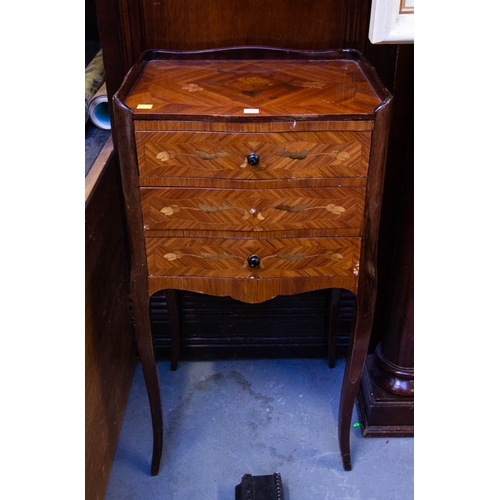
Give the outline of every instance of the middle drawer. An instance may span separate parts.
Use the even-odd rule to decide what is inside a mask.
[[[160,188],[141,188],[141,201],[143,216],[144,230],[152,230],[178,229],[238,231],[274,231],[298,229],[328,229],[347,228],[354,229],[362,227],[366,189],[361,187],[349,188],[298,188],[253,190],[249,189]]]

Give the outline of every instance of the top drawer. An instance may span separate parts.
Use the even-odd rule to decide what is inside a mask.
[[[147,132],[137,131],[135,135],[140,177],[173,177],[239,179],[253,180],[348,177],[366,177],[370,150],[371,132],[301,132],[279,133],[232,133],[210,132]],[[249,156],[252,152],[258,156],[258,163],[252,165]]]

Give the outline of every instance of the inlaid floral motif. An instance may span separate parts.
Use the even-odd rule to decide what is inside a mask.
[[[308,208],[308,204],[293,205],[295,206],[283,204],[280,204],[275,207],[273,207],[277,210],[286,211],[290,213],[299,213],[304,211]]]
[[[324,88],[326,84],[324,83],[313,81],[307,81],[302,84],[302,87],[307,88],[314,88],[319,89]]]
[[[167,150],[169,151],[163,151],[157,154],[156,157],[158,159],[163,162],[175,158],[175,152],[171,150]]]
[[[202,258],[206,260],[222,260],[229,259],[235,257],[225,252],[221,254],[213,254],[206,252],[200,252],[200,254],[187,254],[177,251],[171,252],[164,254],[164,258],[169,261],[173,261],[181,258],[185,256],[189,256],[193,257]]]
[[[177,251],[174,252],[171,252],[164,254],[164,258],[169,261],[173,261],[181,258],[187,256],[193,257],[202,258],[206,260],[224,260],[236,257],[225,252],[218,254],[213,254],[206,252],[200,252],[200,254],[188,254]]]
[[[182,88],[182,90],[186,90],[190,92],[204,91],[203,87],[199,86],[198,84],[190,83],[191,84],[184,85]]]
[[[172,252],[164,255],[164,258],[167,260],[171,261],[179,259],[183,257],[183,254],[180,252]]]
[[[351,155],[346,151],[337,149],[330,152],[316,153],[311,154],[310,150],[292,151],[287,151],[285,149],[276,153],[274,155],[295,160],[303,160],[309,157],[324,156],[329,156],[336,161],[342,162],[350,159]],[[212,152],[200,150],[196,150],[196,154],[184,153],[177,153],[173,150],[169,150],[158,152],[155,158],[163,162],[176,158],[176,156],[191,156],[200,158],[207,161],[214,160],[231,156],[233,155],[223,150],[216,152]],[[248,167],[249,165],[247,157],[244,157],[243,162],[238,166],[243,169]]]
[[[207,252],[201,252],[201,257],[207,260],[223,260],[233,258],[235,257],[231,255],[226,252],[224,252],[221,254],[211,254]]]
[[[344,151],[341,151],[337,153],[336,158],[337,159],[341,161],[344,161],[349,159],[350,158],[350,154],[348,152]]]
[[[336,215],[339,215],[345,212],[345,208],[334,204],[330,204],[325,207],[327,211],[329,211]]]
[[[326,256],[329,260],[338,261],[340,261],[344,259],[344,257],[342,254],[338,253],[329,252]]]
[[[325,254],[317,254],[309,255],[305,252],[294,254],[288,254],[282,253],[275,255],[269,257],[275,257],[281,259],[297,261],[302,260],[306,258],[320,257],[324,257],[329,260],[340,261],[344,259],[343,255],[339,253],[335,253],[330,251]]]
[[[252,76],[248,77],[242,77],[238,79],[241,82],[247,85],[264,85],[270,83],[268,79],[263,78],[255,76]]]
[[[220,205],[216,205],[198,204],[198,207],[180,207],[177,205],[173,205],[164,207],[159,211],[163,214],[167,216],[171,216],[177,213],[181,210],[189,210],[200,211],[204,213],[209,213],[209,214],[221,212],[223,211],[234,210],[238,211],[243,214],[243,220],[249,219],[250,215],[256,215],[259,220],[264,220],[265,217],[260,213],[254,212],[253,213],[252,209],[248,210],[238,207],[234,207],[225,202]]]
[[[353,274],[356,276],[360,275],[359,274],[359,263],[360,265],[359,261],[358,261],[353,269]]]
[[[196,151],[199,157],[204,160],[212,160],[225,157],[230,156],[230,153],[228,153],[223,150],[219,152],[212,153],[203,151],[202,150],[198,150]]]
[[[184,153],[179,154],[172,150],[168,150],[159,152],[155,158],[163,162],[173,159],[177,156],[192,156],[201,158],[203,160],[215,160],[220,158],[224,158],[231,155],[231,154],[223,150],[216,152],[208,152],[201,150],[196,150],[196,154],[192,154]]]
[[[304,251],[303,253],[293,254],[285,254],[281,253],[275,256],[278,258],[286,260],[298,261],[304,259],[307,255]]]
[[[265,217],[261,212],[254,208],[252,208],[249,210],[248,211],[243,209],[244,213],[243,216],[243,220],[247,220],[252,216],[254,216],[261,221],[265,219]]]
[[[278,153],[277,154],[276,152],[277,156],[285,157],[289,158],[293,160],[302,160],[306,158],[309,154],[310,152],[309,150],[305,150],[297,152],[289,152],[285,150],[282,151]]]
[[[159,211],[165,215],[169,216],[180,211],[180,209],[177,205],[171,205],[173,206],[164,207]]]
[[[224,204],[216,206],[201,204],[199,204],[199,208],[202,212],[209,213],[215,213],[219,212],[233,209],[233,207],[226,203],[222,203]]]
[[[336,205],[332,203],[326,206],[308,207],[308,205],[306,204],[292,205],[280,204],[274,207],[277,211],[278,210],[286,211],[290,213],[300,213],[306,211],[306,210],[321,209],[323,208],[331,212],[336,215],[339,215],[345,212],[346,210],[344,207]]]
[[[167,206],[160,209],[161,213],[167,216],[171,216],[177,213],[181,210],[191,210],[200,211],[204,213],[212,214],[231,210],[235,210],[241,213],[243,221],[254,217],[262,222],[266,217],[263,212],[267,210],[277,210],[292,213],[301,213],[307,210],[312,210],[325,209],[335,215],[341,215],[346,212],[346,208],[331,203],[325,206],[315,206],[309,207],[308,204],[288,205],[282,203],[278,205],[260,210],[254,207],[247,209],[240,207],[236,207],[231,205],[224,201],[221,205],[198,204],[198,207],[180,207],[176,205]]]
[[[347,160],[352,156],[346,151],[342,151],[334,150],[329,152],[310,154],[310,150],[306,150],[291,152],[292,151],[283,150],[275,154],[278,156],[292,159],[293,160],[303,160],[309,156],[311,157],[320,156],[331,156],[334,160],[343,161]]]
[[[329,260],[340,261],[345,258],[341,253],[327,252],[324,254],[317,254],[309,255],[305,252],[303,252],[292,254],[282,253],[266,256],[261,259],[261,268],[264,268],[264,261],[275,258],[284,260],[295,261],[300,261],[307,258],[320,257],[324,257]],[[185,256],[200,258],[207,260],[225,260],[234,258],[240,260],[242,256],[232,255],[225,251],[221,253],[200,252],[200,254],[188,254],[177,251],[165,253],[164,258],[169,261],[173,261],[181,258]],[[247,264],[247,259],[244,259],[242,264],[245,268]]]

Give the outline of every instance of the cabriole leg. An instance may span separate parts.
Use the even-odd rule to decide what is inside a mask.
[[[352,416],[357,393],[359,386],[368,349],[374,313],[374,300],[366,303],[363,298],[358,295],[355,302],[355,319],[353,327],[343,381],[340,401],[338,433],[340,449],[344,468],[347,472],[352,469],[350,446],[350,436]]]
[[[149,312],[149,298],[148,294],[137,290],[132,290],[132,301],[135,323],[135,331],[139,358],[142,368],[148,395],[151,413],[153,433],[153,449],[151,467],[151,475],[155,477],[158,473],[162,454],[163,440],[163,422],[159,380],[157,366],[152,339],[151,332]]]

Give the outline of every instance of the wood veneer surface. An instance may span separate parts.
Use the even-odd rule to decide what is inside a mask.
[[[352,37],[349,28],[354,29],[354,16],[367,7],[357,1],[355,7],[341,0],[254,0],[250,2],[236,2],[216,0],[191,0],[187,9],[186,3],[179,0],[160,0],[153,3],[138,2],[130,8],[130,15],[135,23],[141,23],[142,29],[136,35],[135,45],[141,44],[146,47],[182,49],[186,50],[258,43],[271,46],[314,48],[339,47],[343,46],[343,41]],[[305,15],[309,21],[304,22]]]
[[[293,124],[290,131],[277,133],[231,133],[198,131],[188,132],[136,132],[136,138],[140,176],[169,177],[248,179],[260,180],[271,179],[323,178],[342,177],[364,177],[367,173],[371,139],[371,132],[342,131],[318,132],[295,132]],[[248,164],[247,155],[253,151],[259,151],[259,163],[255,166]],[[314,129],[314,124],[309,125]]]
[[[148,262],[148,270],[151,276],[184,276],[189,277],[251,279],[332,276],[355,276],[358,271],[360,252],[360,238],[307,238],[255,240],[249,239],[164,238],[146,238],[146,247]],[[250,268],[247,264],[248,255],[259,254],[260,264],[257,269]]]
[[[247,189],[157,188],[141,188],[141,195],[144,226],[144,230],[179,229],[206,230],[211,229],[229,231],[275,231],[295,229],[304,231],[308,229],[362,228],[366,190],[362,188],[315,188],[261,189],[257,190]]]
[[[305,60],[283,62],[267,61],[182,61],[182,65],[176,61],[154,60],[146,63],[139,79],[134,85],[124,103],[133,111],[135,118],[154,118],[160,115],[169,115],[181,118],[190,117],[199,120],[205,117],[247,117],[253,114],[263,117],[294,116],[308,119],[323,115],[360,115],[370,119],[381,100],[367,80],[356,61],[340,60],[309,61]],[[248,113],[249,109],[258,109],[258,113]]]

